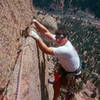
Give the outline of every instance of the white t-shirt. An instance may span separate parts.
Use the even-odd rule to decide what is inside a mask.
[[[54,51],[54,55],[58,58],[59,62],[66,71],[71,72],[72,72],[79,68],[80,64],[80,59],[77,52],[73,46],[72,45],[70,41],[66,41],[68,42],[64,45],[59,47],[52,47],[53,51]]]

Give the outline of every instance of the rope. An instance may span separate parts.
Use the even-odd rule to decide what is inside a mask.
[[[15,96],[15,100],[18,100],[19,99],[18,95],[19,96],[20,87],[21,79],[22,71],[22,67],[23,55],[23,49],[25,46],[22,48],[22,51],[20,55],[21,59],[20,58],[20,63],[19,67],[20,65],[18,72],[17,81],[16,92]],[[22,44],[23,46],[24,40],[21,41],[23,42]]]
[[[15,100],[18,100],[18,96],[20,83],[21,79],[21,68],[22,56],[22,52],[21,55],[20,65],[17,78],[17,85],[16,89]]]
[[[20,66],[18,71],[17,82],[16,92],[15,96],[15,100],[19,100],[19,96],[20,88],[21,79],[23,67],[22,68],[23,64],[22,66],[23,62],[22,64],[23,60],[23,49],[28,46],[31,50],[33,53],[33,51],[30,45],[28,44],[22,47],[22,51],[20,57],[21,57],[20,62]],[[24,44],[24,39],[23,42]]]

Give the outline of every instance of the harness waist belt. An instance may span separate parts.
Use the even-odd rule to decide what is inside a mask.
[[[76,71],[72,72],[65,71],[69,74],[72,73],[78,74],[76,73],[79,73],[81,71],[81,67],[79,67]]]

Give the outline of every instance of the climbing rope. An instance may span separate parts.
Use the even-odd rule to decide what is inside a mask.
[[[20,57],[20,63],[17,77],[17,84],[16,89],[15,100],[19,100],[20,86],[22,74],[23,68],[23,64],[22,66],[23,62],[22,64],[23,60],[23,55],[24,51],[23,50],[25,47],[29,47],[32,52],[33,52],[32,48],[31,48],[30,44],[28,44],[24,45],[25,41],[26,40],[22,40],[23,44],[22,42],[22,51],[21,51],[20,55],[19,59]]]
[[[19,70],[18,70],[17,83],[16,87],[15,100],[18,100],[19,96],[18,98],[19,95],[20,85],[21,80],[22,68],[23,55],[23,48],[22,48],[20,55],[19,53],[20,58],[19,56],[20,60],[19,58],[20,61]],[[22,45],[23,47],[23,41],[25,40],[22,40]]]

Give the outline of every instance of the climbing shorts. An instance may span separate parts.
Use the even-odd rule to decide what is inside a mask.
[[[66,87],[68,91],[69,90],[72,89],[73,88],[75,88],[76,80],[80,77],[81,73],[80,74],[81,70],[81,69],[76,70],[78,71],[72,72],[66,72],[61,66],[57,66],[57,67],[54,72],[55,83],[54,81],[54,83],[55,85],[59,83],[59,87]],[[69,89],[69,88],[70,88],[70,89]]]

